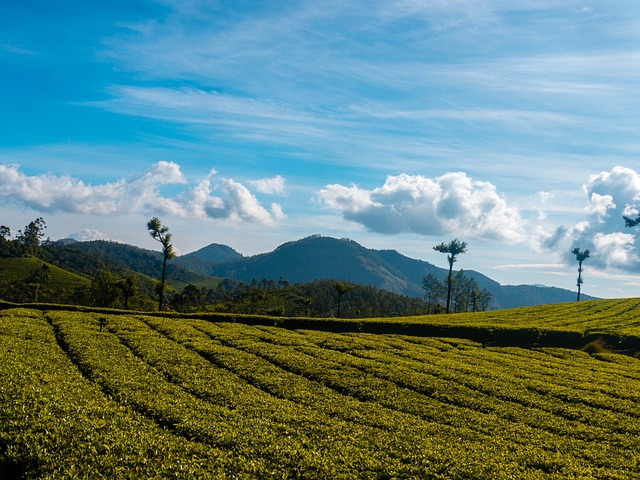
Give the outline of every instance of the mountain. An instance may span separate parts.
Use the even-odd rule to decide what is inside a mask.
[[[204,275],[211,276],[215,266],[224,263],[245,258],[240,253],[225,245],[213,243],[194,252],[178,257],[172,262],[194,272]]]
[[[90,278],[105,265],[116,274],[125,274],[133,272],[155,279],[160,279],[162,270],[163,257],[161,252],[145,249],[122,243],[100,240],[69,243],[52,242],[44,245],[44,258],[60,267],[80,275]],[[216,288],[220,280],[208,275],[200,274],[169,260],[167,267],[167,279],[171,287],[180,290],[190,283],[199,287]]]
[[[247,282],[269,279],[278,281],[281,277],[291,283],[301,283],[324,279],[342,280],[383,289],[395,293],[420,298],[424,295],[422,280],[429,273],[440,279],[446,278],[447,270],[424,261],[410,258],[394,250],[379,250],[369,249],[352,240],[316,235],[299,240],[288,242],[267,253],[246,257],[226,245],[213,244],[191,253],[176,258],[168,262],[167,278],[171,286],[179,291],[190,283],[200,287],[215,288],[223,277]],[[45,246],[45,260],[89,279],[104,264],[119,275],[130,270],[156,279],[160,278],[162,266],[162,252],[109,241],[88,241],[90,242],[50,243]],[[536,285],[503,285],[476,271],[466,269],[464,274],[475,279],[480,288],[489,290],[493,296],[491,308],[496,309],[575,301],[575,291]],[[584,300],[595,298],[583,295]]]
[[[314,235],[300,240],[285,243],[271,252],[215,264],[210,272],[213,276],[231,278],[250,283],[254,278],[258,281],[264,278],[277,280],[281,277],[292,283],[307,282],[320,279],[336,279],[380,288],[396,293],[417,297],[423,297],[422,280],[428,273],[444,280],[448,270],[423,261],[409,258],[394,250],[376,250],[366,248],[354,241]],[[474,278],[480,287],[489,290],[493,296],[492,309],[574,301],[576,294],[569,290],[549,287],[528,285],[502,285],[477,271],[465,270],[465,275]],[[198,251],[190,256],[191,262],[198,258]],[[594,297],[582,296],[586,300]]]

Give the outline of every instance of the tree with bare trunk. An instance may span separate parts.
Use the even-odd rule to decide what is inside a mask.
[[[581,289],[581,285],[583,284],[582,271],[583,271],[582,266],[583,261],[590,257],[590,251],[587,249],[582,251],[577,247],[572,250],[572,253],[575,255],[579,265],[578,268],[578,274],[577,285],[578,289],[577,294],[577,301],[581,300],[580,299]]]
[[[175,256],[171,239],[172,235],[169,231],[168,227],[162,225],[160,220],[156,217],[153,217],[147,224],[147,228],[152,238],[153,238],[162,244],[163,264],[160,287],[158,292],[159,294],[159,311],[162,311],[163,306],[165,282],[166,270],[167,261]]]
[[[455,239],[447,243],[442,243],[433,247],[433,249],[442,253],[448,253],[447,258],[449,265],[449,270],[447,278],[447,299],[445,312],[450,313],[451,294],[453,279],[452,270],[453,272],[453,264],[455,263],[457,255],[465,253],[467,249],[467,245],[466,242]]]

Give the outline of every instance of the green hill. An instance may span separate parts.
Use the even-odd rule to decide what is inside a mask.
[[[48,243],[44,248],[46,258],[66,269],[91,278],[99,269],[105,266],[119,275],[125,275],[131,272],[137,273],[142,285],[148,286],[154,283],[148,279],[160,279],[162,270],[162,253],[116,242],[107,241],[70,242],[56,242]],[[217,287],[221,279],[200,274],[189,270],[171,260],[167,266],[167,280],[170,287],[179,291],[189,284],[212,289]]]
[[[157,316],[63,311],[40,305],[41,310],[9,309],[0,313],[0,478],[401,478],[482,479],[638,478],[640,474],[640,360],[630,356],[557,348],[490,347],[468,339],[422,336],[410,329],[426,326],[508,332],[526,329],[588,336],[588,331],[640,339],[635,313],[640,302],[636,299],[529,308],[489,313],[349,321],[225,316],[205,320],[189,316]],[[395,334],[364,332],[385,327]],[[262,319],[272,325],[247,325]],[[397,335],[403,329],[415,335]]]
[[[54,265],[35,258],[0,258],[0,275],[7,277],[14,277],[23,280],[28,277],[31,272],[43,265],[49,266],[49,280],[46,287],[56,291],[63,291],[72,290],[77,287],[86,286],[91,282],[88,279],[79,275],[72,273]]]

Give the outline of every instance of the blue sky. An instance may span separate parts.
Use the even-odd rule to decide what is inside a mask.
[[[146,220],[156,215],[173,231],[176,248],[184,254],[214,242],[226,244],[247,255],[269,251],[284,242],[315,234],[351,238],[370,248],[389,248],[445,267],[446,259],[431,246],[458,237],[470,245],[456,267],[478,270],[504,284],[535,283],[575,289],[577,263],[569,251],[576,246],[593,252],[585,264],[584,293],[604,297],[637,296],[640,291],[640,232],[624,227],[623,214],[635,216],[640,207],[640,8],[635,1],[408,0],[404,1],[206,1],[192,0],[59,2],[27,0],[3,4],[0,19],[0,205],[1,223],[16,231],[38,216],[44,216],[50,238],[109,239],[157,249],[145,230]]]

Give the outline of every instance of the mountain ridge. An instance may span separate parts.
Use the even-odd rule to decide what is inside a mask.
[[[325,279],[334,279],[378,287],[392,292],[415,297],[423,297],[422,280],[429,273],[441,279],[445,278],[448,270],[425,261],[410,258],[393,249],[377,250],[367,248],[350,239],[340,239],[319,235],[311,236],[284,243],[270,252],[219,262],[212,266],[208,274],[218,277],[231,278],[249,283],[254,280],[283,278],[294,283]],[[574,291],[553,287],[526,285],[502,285],[484,274],[473,270],[464,270],[465,275],[475,279],[480,288],[489,290],[493,296],[492,308],[497,309],[574,301],[576,296]],[[197,252],[192,252],[190,259],[198,258]],[[596,298],[582,295],[585,300]]]
[[[273,251],[245,257],[229,246],[216,243],[210,244],[198,250],[176,257],[169,262],[167,274],[172,286],[181,288],[190,283],[202,286],[209,284],[209,280],[226,278],[249,283],[264,279],[285,280],[291,283],[303,283],[326,279],[340,280],[383,289],[394,293],[419,298],[424,296],[422,285],[423,278],[430,274],[441,280],[445,280],[448,270],[425,261],[408,257],[392,249],[375,250],[363,246],[352,239],[314,235],[286,242],[277,247]],[[488,290],[493,296],[491,309],[499,309],[576,301],[576,292],[555,287],[532,285],[502,285],[484,274],[473,270],[464,270],[465,275],[474,279],[480,288]],[[95,252],[101,260],[115,267],[126,267],[132,270],[159,279],[163,255],[159,252],[116,242],[94,241],[89,242],[76,242],[70,245],[60,244],[60,249],[81,252]],[[586,300],[596,298],[586,295],[581,295]]]

